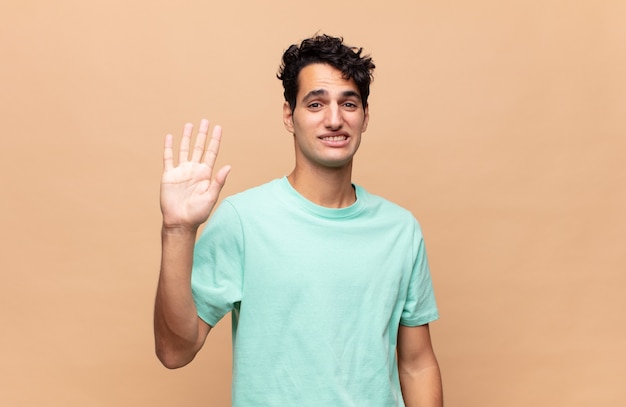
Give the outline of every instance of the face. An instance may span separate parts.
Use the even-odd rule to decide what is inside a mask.
[[[369,116],[367,107],[363,107],[358,88],[353,80],[344,79],[340,71],[330,65],[315,63],[304,67],[300,72],[298,78],[299,89],[296,99],[296,106],[292,113],[290,105],[286,101],[283,108],[283,118],[286,129],[295,136],[296,166],[306,166],[330,168],[342,168],[350,165],[361,141],[361,134],[366,130]]]

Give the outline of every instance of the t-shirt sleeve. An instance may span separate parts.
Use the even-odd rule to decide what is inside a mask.
[[[243,273],[243,237],[241,221],[235,208],[227,201],[223,201],[209,220],[195,246],[192,273],[192,291],[199,317],[210,325],[215,326],[223,316],[232,310],[237,303],[241,301]]]
[[[418,326],[426,324],[439,318],[427,256],[423,236],[419,224],[415,220],[413,243],[413,267],[410,279],[404,308],[401,317],[400,324],[407,326]]]

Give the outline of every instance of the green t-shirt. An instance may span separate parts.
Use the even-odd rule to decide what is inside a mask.
[[[349,207],[337,209],[318,206],[302,197],[284,177],[225,199],[212,216],[196,245],[192,278],[192,287],[199,316],[212,327],[231,310],[233,321],[233,405],[237,407],[376,406],[403,406],[398,376],[396,354],[398,324],[413,326],[426,324],[438,318],[422,233],[416,220],[409,211],[355,186],[357,201]]]

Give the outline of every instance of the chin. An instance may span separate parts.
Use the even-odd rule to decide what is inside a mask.
[[[333,169],[342,169],[351,165],[352,163],[352,159],[349,159],[345,160],[331,160],[319,163],[323,166],[323,167]]]

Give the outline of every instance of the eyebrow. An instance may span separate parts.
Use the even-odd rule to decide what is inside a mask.
[[[302,102],[305,102],[315,97],[319,96],[323,96],[328,94],[327,90],[323,89],[315,89],[306,94],[302,99]],[[347,90],[343,92],[342,91],[341,96],[345,98],[354,97],[355,97],[361,100],[361,96],[360,95],[357,91],[351,90]]]

